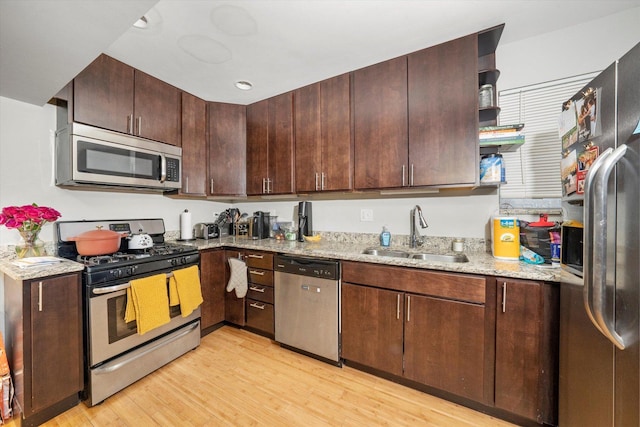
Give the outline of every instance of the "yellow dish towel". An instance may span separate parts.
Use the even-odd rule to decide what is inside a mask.
[[[141,335],[157,327],[164,325],[170,321],[169,306],[166,285],[166,274],[161,274],[130,281],[131,286],[127,290],[127,302],[125,310],[125,321],[128,322],[135,320],[137,324],[137,332]]]
[[[203,299],[201,289],[198,266],[192,266],[190,267],[173,271],[173,276],[170,278],[170,290],[172,286],[171,282],[174,281],[179,301],[182,316],[186,317],[192,313],[199,305],[203,303]]]

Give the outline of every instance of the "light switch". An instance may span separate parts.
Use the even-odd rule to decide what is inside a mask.
[[[361,209],[361,222],[369,222],[373,221],[373,210],[371,209]]]

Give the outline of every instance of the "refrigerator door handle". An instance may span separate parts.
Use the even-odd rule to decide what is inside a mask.
[[[626,346],[625,340],[616,332],[613,316],[605,316],[604,311],[607,306],[606,275],[607,255],[607,219],[608,180],[615,166],[626,154],[627,146],[623,143],[610,155],[603,161],[601,171],[594,176],[594,224],[598,230],[598,238],[594,240],[594,262],[596,258],[600,261],[593,267],[593,306],[595,318],[600,327],[602,333],[620,350],[624,350]]]
[[[594,238],[593,234],[595,230],[593,221],[594,197],[594,177],[598,174],[605,159],[613,152],[613,148],[608,148],[596,159],[589,169],[585,178],[584,195],[584,207],[583,252],[583,279],[584,283],[583,290],[583,294],[585,310],[591,322],[600,332],[604,334],[594,315],[593,300],[593,268],[597,263],[592,262],[594,258]]]

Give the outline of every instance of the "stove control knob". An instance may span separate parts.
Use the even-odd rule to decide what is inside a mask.
[[[178,263],[178,259],[174,259],[176,258],[172,259],[171,258],[170,262],[172,266],[176,266]]]
[[[113,269],[112,274],[114,277],[114,278],[118,278],[122,277],[122,271],[120,270],[114,270]]]
[[[184,265],[185,264],[188,262],[187,257],[181,257],[180,259],[180,263]]]

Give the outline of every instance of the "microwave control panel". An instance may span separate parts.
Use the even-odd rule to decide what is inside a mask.
[[[166,181],[173,182],[180,182],[180,163],[179,159],[167,158],[166,161]]]

